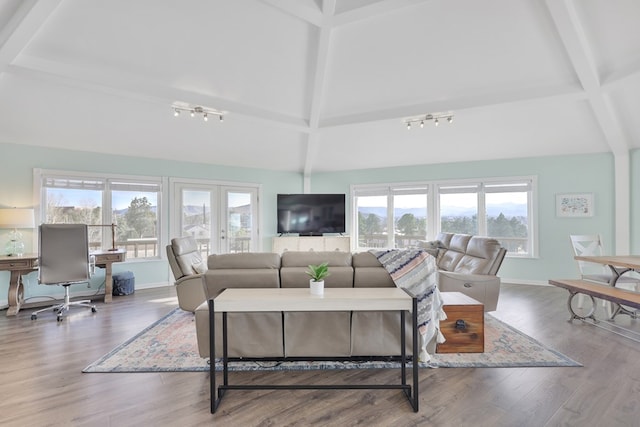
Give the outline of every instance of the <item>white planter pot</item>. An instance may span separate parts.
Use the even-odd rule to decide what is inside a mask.
[[[310,280],[310,293],[313,295],[323,295],[324,293],[324,281],[320,281],[316,282],[312,280]]]

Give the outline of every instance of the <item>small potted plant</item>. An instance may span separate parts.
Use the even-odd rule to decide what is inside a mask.
[[[329,274],[328,262],[325,262],[318,265],[308,265],[309,269],[305,272],[310,276],[310,290],[311,294],[316,295],[323,295],[324,291],[324,280]]]

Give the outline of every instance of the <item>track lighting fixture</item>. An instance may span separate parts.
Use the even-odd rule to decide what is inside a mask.
[[[415,116],[403,119],[403,120],[406,125],[408,130],[410,130],[413,123],[414,124],[419,123],[421,129],[425,126],[425,121],[433,120],[435,126],[438,126],[441,119],[446,119],[449,124],[453,122],[453,112],[448,112],[446,113],[434,113],[424,114],[419,116]]]
[[[175,117],[179,116],[181,112],[188,112],[192,118],[198,115],[202,115],[204,121],[207,122],[210,116],[218,116],[221,122],[225,121],[224,120],[224,116],[225,112],[220,111],[206,107],[198,106],[193,106],[185,104],[173,104],[172,107]]]

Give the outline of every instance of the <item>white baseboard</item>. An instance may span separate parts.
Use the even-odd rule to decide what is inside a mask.
[[[502,278],[501,276],[501,284],[524,285],[546,286],[550,286],[546,280],[534,280],[516,279]]]

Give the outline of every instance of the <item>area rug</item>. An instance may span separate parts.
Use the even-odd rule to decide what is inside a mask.
[[[174,372],[205,371],[209,370],[208,361],[198,355],[196,339],[194,314],[176,309],[171,312],[85,368],[82,372],[91,373],[139,372]],[[554,350],[490,315],[485,313],[485,353],[434,354],[430,363],[421,363],[422,368],[488,367],[562,367],[581,366],[581,364]],[[398,367],[397,362],[324,362],[238,362],[230,363],[229,370],[299,370],[322,369],[357,369]],[[216,369],[221,369],[220,364],[216,362]]]

